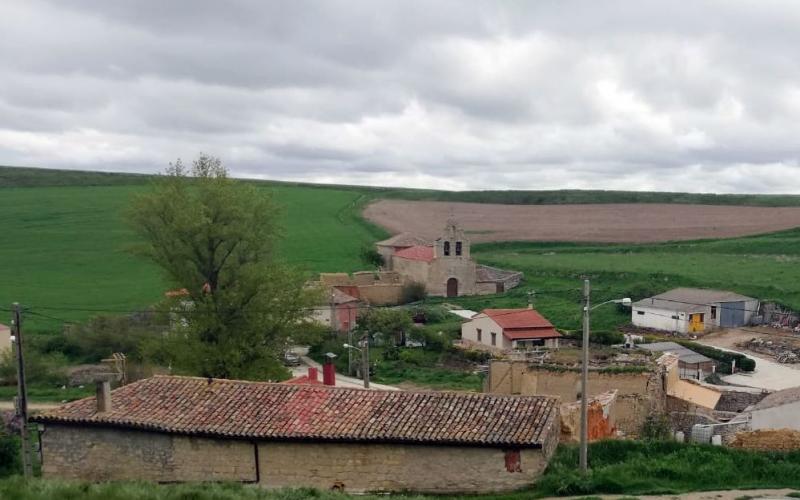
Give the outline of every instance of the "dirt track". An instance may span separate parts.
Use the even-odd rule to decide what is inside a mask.
[[[776,231],[800,226],[800,207],[754,207],[666,204],[533,205],[513,205],[387,200],[380,200],[369,205],[364,212],[365,217],[394,233],[407,231],[430,238],[436,238],[451,214],[460,222],[474,242],[523,240],[544,241],[623,242],[643,242],[732,237]]]

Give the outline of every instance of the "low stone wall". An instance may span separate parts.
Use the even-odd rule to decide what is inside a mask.
[[[41,435],[43,454],[42,472],[44,476],[95,481],[120,480],[142,480],[158,482],[215,481],[255,482],[257,478],[255,467],[255,444],[240,441],[211,439],[132,430],[47,424]]]
[[[406,491],[445,493],[507,491],[530,485],[544,470],[547,460],[542,450],[527,449],[519,450],[504,450],[491,448],[377,444],[338,444],[266,443],[259,446],[261,485],[276,488],[302,485],[326,490],[337,489],[352,493]]]
[[[93,481],[138,480],[161,482],[211,481],[256,482],[267,488],[294,487],[310,487],[341,490],[355,493],[412,491],[445,493],[509,491],[530,485],[542,474],[559,440],[559,419],[557,412],[547,427],[547,439],[542,449],[506,449],[482,447],[385,444],[274,442],[250,442],[238,440],[204,438],[134,430],[53,424],[47,424],[42,434],[43,476]]]

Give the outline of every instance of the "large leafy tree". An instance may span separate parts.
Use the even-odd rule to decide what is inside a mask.
[[[151,191],[137,197],[132,204],[129,216],[132,227],[144,238],[142,253],[158,265],[176,287],[185,290],[172,300],[172,307],[183,305],[171,331],[164,339],[149,345],[152,355],[182,373],[224,378],[279,379],[286,375],[280,359],[288,337],[302,328],[307,309],[316,299],[303,285],[303,279],[297,272],[275,260],[275,244],[281,234],[279,226],[279,210],[269,194],[247,183],[230,179],[219,159],[201,154],[189,170],[179,161],[170,165],[165,175],[159,177]]]

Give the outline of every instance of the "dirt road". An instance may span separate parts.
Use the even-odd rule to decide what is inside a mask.
[[[735,344],[746,341],[754,337],[769,337],[769,334],[760,334],[749,330],[745,331],[730,329],[708,335],[699,340],[698,343],[733,352],[740,353],[752,358],[756,361],[756,369],[753,373],[740,372],[736,374],[722,377],[726,382],[771,390],[778,390],[800,386],[800,366],[793,364],[784,364],[778,363],[762,355],[746,352]]]
[[[453,215],[465,229],[473,242],[520,240],[545,241],[625,242],[651,242],[705,238],[722,238],[769,232],[800,226],[800,207],[762,207],[656,204],[533,205],[512,205],[391,200],[380,200],[369,205],[364,211],[365,217],[394,233],[410,232],[432,239],[438,236],[447,219]]]

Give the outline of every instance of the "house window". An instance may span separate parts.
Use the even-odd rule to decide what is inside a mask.
[[[716,319],[717,317],[717,307],[715,306],[711,306],[710,315],[711,315],[711,319]]]
[[[477,340],[478,342],[482,342],[482,331],[481,329],[477,329]]]
[[[445,240],[443,248],[443,252],[445,256],[449,256],[450,254],[450,242]]]
[[[456,256],[461,256],[462,254],[462,242],[458,241],[457,240],[455,248],[455,252]]]
[[[637,314],[640,315],[645,315],[645,312],[643,311],[637,311]]]
[[[496,338],[497,334],[493,332],[491,334],[491,344],[492,346],[496,346]]]
[[[680,318],[676,315],[674,315],[670,317],[672,318],[670,319],[674,319],[677,320]]]

